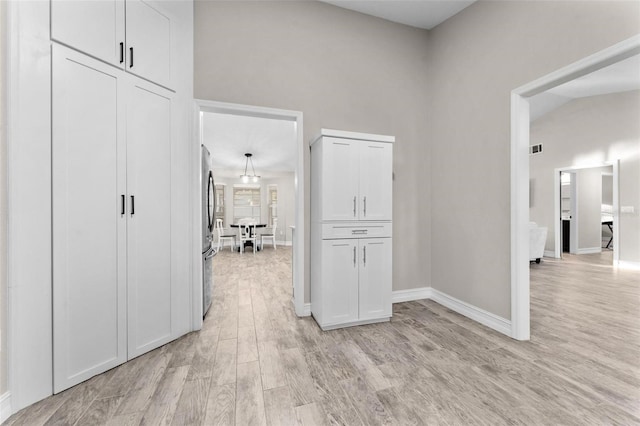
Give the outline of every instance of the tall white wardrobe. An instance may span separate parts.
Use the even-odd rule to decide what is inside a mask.
[[[386,321],[391,317],[392,265],[392,177],[394,137],[326,129],[322,129],[321,134],[311,144],[311,313],[323,330]]]
[[[174,190],[186,172],[176,167],[176,157],[188,152],[189,135],[184,124],[187,93],[192,65],[175,64],[177,40],[192,37],[192,21],[179,18],[172,11],[176,4],[135,0],[85,1],[51,0],[52,75],[52,177],[53,281],[53,392],[58,392],[166,343],[189,331],[184,326],[189,317],[189,278],[176,273],[176,257],[172,229],[178,219]]]

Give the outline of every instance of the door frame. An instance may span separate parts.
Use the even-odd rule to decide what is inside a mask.
[[[298,316],[306,316],[310,314],[305,308],[304,300],[305,254],[305,236],[304,151],[305,146],[303,135],[303,113],[299,111],[287,110],[214,101],[208,100],[194,99],[194,140],[192,144],[191,169],[191,205],[192,209],[191,220],[192,245],[191,243],[192,275],[192,325],[194,330],[201,329],[203,321],[201,313],[202,301],[202,290],[201,235],[199,227],[201,220],[200,174],[201,154],[200,146],[203,142],[202,125],[202,113],[217,113],[293,121],[296,125],[296,166],[294,174],[295,206],[295,228],[293,246],[294,255],[292,264],[294,296],[293,300],[295,311]]]
[[[512,90],[511,97],[510,177],[511,183],[510,193],[511,221],[510,227],[511,241],[511,337],[520,340],[530,340],[530,287],[529,264],[529,160],[530,118],[528,98],[552,88],[640,53],[640,35],[636,35],[576,62]]]
[[[619,257],[619,174],[619,160],[617,159],[612,161],[608,161],[598,164],[557,168],[554,171],[554,235],[554,258],[560,259],[562,254],[561,237],[562,230],[559,224],[561,216],[560,189],[560,173],[565,172],[571,173],[575,177],[576,171],[585,169],[606,167],[611,166],[613,170],[613,198],[612,202],[613,220],[613,265],[617,264]],[[577,193],[578,183],[572,181],[575,189],[575,195],[572,191],[572,203],[575,207],[572,215],[576,218],[575,225],[572,223],[571,233],[576,235],[572,253],[578,250],[578,242],[577,229],[579,221]]]

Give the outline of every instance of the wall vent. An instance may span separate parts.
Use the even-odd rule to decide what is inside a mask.
[[[542,153],[543,149],[543,148],[542,144],[538,144],[534,145],[531,145],[529,148],[529,153],[530,155],[534,155]]]

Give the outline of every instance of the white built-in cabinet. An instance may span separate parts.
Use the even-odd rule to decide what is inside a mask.
[[[321,135],[311,143],[311,313],[323,330],[328,329],[384,321],[391,317],[392,265],[392,157],[393,137],[323,129]]]
[[[93,0],[89,1],[69,0],[51,0],[51,35],[53,40],[125,70],[133,74],[166,87],[172,87],[171,76],[171,43],[172,25],[170,17],[162,11],[154,2],[138,0]]]
[[[392,219],[392,206],[389,201],[392,193],[392,143],[356,140],[352,139],[332,137],[327,136],[322,138],[322,145],[314,155],[321,157],[322,164],[331,169],[331,173],[324,173],[318,177],[321,181],[318,186],[321,193],[322,204],[318,206],[322,220],[372,220],[379,221]]]
[[[126,150],[124,134],[125,111],[120,104],[124,88],[116,71],[105,64],[59,46],[54,46],[52,61],[52,171],[53,291],[54,391],[58,392],[115,366],[127,360],[127,224],[126,215],[121,214],[121,194],[126,194]]]
[[[107,63],[54,42],[52,49],[52,161],[53,295],[53,353],[54,392],[58,392],[166,343],[180,335],[172,326],[172,299],[179,296],[172,278],[171,228],[172,148],[172,101],[175,95],[173,91],[139,78]],[[67,3],[54,1],[54,7],[86,8],[82,1]],[[102,11],[105,2],[96,2],[97,10]],[[66,29],[70,35],[77,30]],[[60,26],[54,20],[53,29]]]

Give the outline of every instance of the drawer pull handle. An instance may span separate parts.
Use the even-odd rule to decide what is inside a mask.
[[[366,265],[366,246],[364,246],[363,249],[363,261],[365,267]]]
[[[356,217],[356,196],[354,196],[353,199],[353,216]]]
[[[358,235],[367,234],[368,230],[364,229],[362,230],[352,230],[352,235]]]

